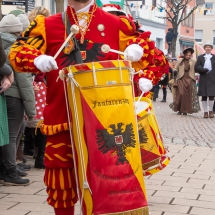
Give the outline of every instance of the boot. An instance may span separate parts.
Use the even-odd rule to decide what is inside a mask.
[[[37,147],[38,145],[38,149],[37,156],[35,162],[35,168],[40,168],[38,169],[45,168],[44,163],[44,156],[46,141],[46,136],[41,133],[40,129],[37,129],[36,141]]]
[[[17,165],[22,168],[26,171],[29,171],[31,169],[31,165],[28,165],[22,162],[18,163]]]
[[[214,114],[213,111],[209,111],[209,116],[210,118],[214,118]]]
[[[161,102],[166,102],[167,90],[164,85],[163,90],[163,98]]]
[[[204,112],[204,118],[208,118],[208,112]]]
[[[38,151],[38,147],[36,146],[35,145],[34,150],[33,158],[36,159]]]
[[[30,183],[29,179],[22,179],[17,173],[16,166],[13,167],[9,169],[6,169],[4,178],[4,182],[3,185],[6,186],[25,186],[30,184]]]
[[[16,165],[17,174],[20,176],[25,177],[23,176],[27,176],[27,174],[23,168],[18,165]]]

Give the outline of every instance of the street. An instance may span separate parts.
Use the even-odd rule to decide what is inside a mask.
[[[162,92],[160,89],[159,97],[154,104],[154,109],[156,113],[160,128],[166,144],[169,148],[171,159],[170,164],[162,171],[154,175],[145,178],[149,207],[151,215],[182,215],[186,214],[195,215],[215,215],[215,118],[211,119],[203,119],[203,111],[196,114],[185,116],[174,113],[169,107],[172,97],[171,93],[168,91],[168,99],[166,103],[161,103],[162,97]],[[0,215],[49,215],[54,214],[52,207],[46,203],[47,194],[43,182],[43,178],[44,170],[39,170],[32,168],[28,173],[28,177],[31,181],[31,185],[24,187],[0,187]],[[75,214],[80,214],[80,207],[77,203]],[[34,160],[28,156],[28,162],[33,165]]]

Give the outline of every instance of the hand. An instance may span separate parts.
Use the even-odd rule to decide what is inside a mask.
[[[52,56],[45,55],[41,55],[37,57],[34,60],[34,65],[42,72],[49,72],[53,70],[57,70],[58,68],[57,64],[55,60]]]
[[[39,92],[40,90],[39,85],[35,84],[33,87],[34,92],[35,94]]]
[[[3,92],[11,86],[11,83],[7,76],[4,76],[1,82],[0,91],[1,94]]]
[[[152,86],[152,81],[148,79],[144,78],[140,78],[139,81],[139,87],[142,92],[146,93],[152,89],[153,85]]]
[[[207,68],[203,68],[203,72],[206,73],[209,71]]]
[[[164,80],[164,76],[163,78],[162,76],[160,80],[163,81]]]
[[[8,76],[7,77],[12,85],[13,81],[14,83],[14,73],[13,72]]]
[[[125,54],[125,60],[130,60],[132,62],[138,62],[142,57],[144,53],[144,49],[139,45],[137,44],[134,44],[130,45],[126,48],[124,52]]]

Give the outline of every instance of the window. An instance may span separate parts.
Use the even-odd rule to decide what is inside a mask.
[[[152,0],[152,6],[156,7],[157,3],[156,0]]]
[[[195,38],[196,42],[202,42],[203,30],[195,30]]]
[[[209,2],[205,3],[205,6],[204,15],[209,15],[213,14],[214,3],[212,2]]]
[[[50,0],[50,4],[51,14],[55,14],[56,10],[55,5],[55,0]]]
[[[193,14],[191,14],[191,15],[182,22],[182,25],[189,27],[191,27],[192,29],[193,25]],[[186,11],[185,13],[184,11],[183,20],[186,16],[187,17],[187,15],[188,15],[190,11]]]
[[[213,45],[215,45],[215,31],[213,31]]]

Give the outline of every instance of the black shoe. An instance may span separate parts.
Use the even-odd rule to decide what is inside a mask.
[[[27,176],[27,174],[23,168],[17,165],[16,166],[17,173],[18,175],[24,177],[22,176]]]
[[[178,111],[177,115],[181,115],[183,113],[179,112]]]
[[[45,168],[44,163],[44,156],[46,141],[46,136],[45,136],[41,133],[40,129],[37,129],[37,148],[38,146],[37,156],[35,160],[35,168],[43,169]]]
[[[188,113],[184,113],[182,114],[186,116],[187,114]]]
[[[21,167],[26,171],[29,171],[31,169],[31,165],[28,165],[22,162],[17,164],[17,165]]]
[[[166,102],[166,100],[164,99],[162,100],[160,101],[162,102]]]
[[[35,161],[35,166],[33,167],[40,169],[45,169],[44,162],[44,157],[40,157],[40,158],[37,157]]]
[[[6,186],[25,186],[30,184],[30,183],[29,179],[22,179],[17,173],[16,167],[17,169],[16,165],[15,167],[13,167],[5,171],[4,181],[3,185]]]
[[[23,157],[22,161],[23,159],[23,163],[26,163],[27,161],[27,159]]]

